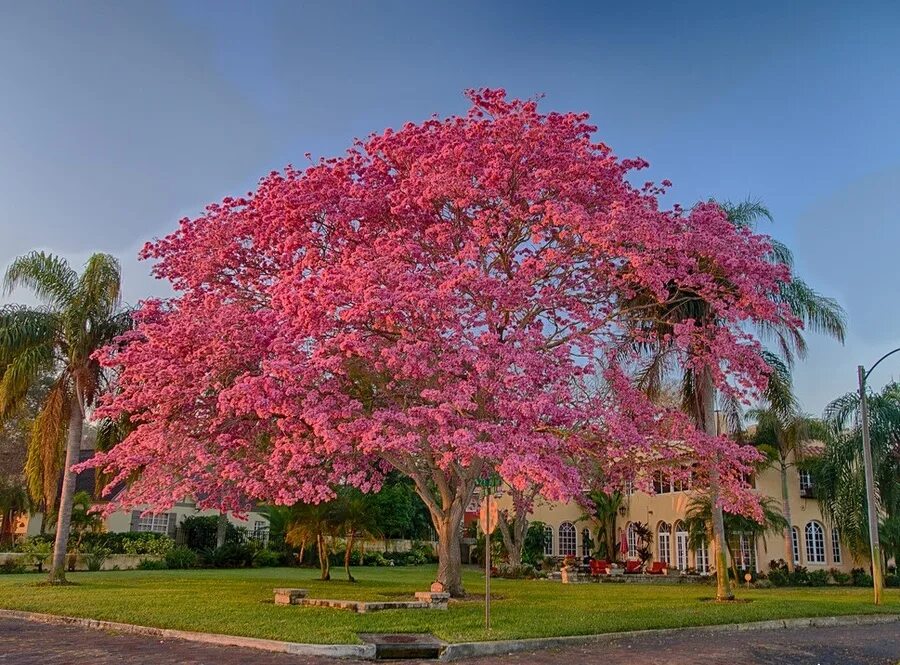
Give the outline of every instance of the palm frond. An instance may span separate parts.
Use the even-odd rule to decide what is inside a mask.
[[[15,259],[7,269],[4,279],[4,293],[9,296],[17,287],[25,287],[33,291],[38,298],[57,310],[63,309],[74,296],[77,287],[78,275],[63,258],[35,251]]]
[[[26,481],[30,495],[35,502],[43,501],[48,510],[53,508],[56,498],[65,449],[65,443],[68,427],[69,411],[71,407],[68,382],[64,377],[57,381],[50,390],[32,426],[28,447],[25,468]]]

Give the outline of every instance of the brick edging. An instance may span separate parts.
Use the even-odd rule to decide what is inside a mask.
[[[613,641],[631,638],[670,636],[690,632],[713,633],[731,631],[749,631],[827,626],[842,626],[880,624],[900,621],[900,614],[873,614],[865,615],[831,616],[773,620],[744,623],[717,624],[702,626],[642,630],[544,638],[532,638],[513,640],[453,643],[447,645],[439,659],[446,661],[451,661],[480,656],[498,656],[516,653]]]
[[[476,642],[450,643],[443,650],[440,660],[450,661],[479,656],[493,656],[641,637],[657,637],[689,632],[712,633],[730,631],[749,631],[808,627],[865,625],[900,622],[900,614],[872,614],[771,620],[747,623],[735,623],[688,627],[642,630],[600,634]],[[66,625],[131,634],[182,640],[221,646],[230,646],[316,657],[375,659],[375,644],[312,644],[160,628],[92,619],[4,609],[0,609],[0,618],[16,619],[55,625]]]
[[[10,618],[55,625],[68,625],[131,634],[182,640],[221,646],[232,646],[299,655],[320,657],[374,659],[375,655],[375,644],[309,644],[265,639],[151,627],[92,619],[12,610],[0,609],[0,618]]]

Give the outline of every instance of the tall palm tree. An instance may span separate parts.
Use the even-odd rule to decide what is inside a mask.
[[[756,421],[756,428],[750,440],[765,456],[767,465],[777,468],[780,474],[782,498],[782,512],[785,519],[784,538],[784,559],[791,571],[794,566],[793,548],[791,529],[792,520],[788,471],[804,460],[805,444],[812,439],[824,441],[827,437],[825,425],[820,421],[800,413],[790,411],[785,413],[769,405],[768,407],[751,410],[747,415]]]
[[[331,580],[329,555],[331,540],[336,530],[335,507],[333,502],[324,502],[317,504],[311,504],[299,503],[292,506],[288,529],[285,535],[285,539],[288,544],[300,548],[302,554],[308,544],[315,542],[319,561],[322,581],[327,581]]]
[[[638,374],[638,383],[651,397],[665,391],[666,379],[673,373],[679,375],[683,409],[693,416],[698,426],[711,436],[719,435],[719,419],[716,413],[717,394],[709,369],[697,372],[688,366],[678,366],[675,361],[674,345],[672,341],[644,347],[648,359]],[[674,340],[674,325],[689,320],[714,324],[718,317],[711,305],[693,292],[673,288],[665,302],[659,303],[651,294],[638,294],[634,299],[635,310],[640,312],[634,323],[648,332],[651,339]],[[816,292],[798,278],[782,283],[771,299],[787,306],[791,313],[802,321],[809,330],[826,334],[843,343],[845,333],[844,312],[837,302]],[[764,358],[775,371],[772,375],[778,380],[778,367],[790,367],[796,358],[805,356],[806,338],[786,319],[779,322],[760,325],[758,332],[762,338],[775,344],[778,352],[765,351]],[[727,566],[724,515],[718,500],[720,493],[718,474],[713,466],[709,481],[709,492],[712,499],[711,522],[717,562],[717,600],[734,598],[726,572]],[[758,221],[771,218],[771,213],[759,202],[750,200],[737,204],[725,202],[720,204],[731,223],[740,228],[752,228]],[[793,268],[793,257],[787,247],[773,240],[769,261]],[[740,409],[736,402],[725,398],[722,404],[730,428],[734,433],[740,430]],[[783,390],[778,390],[772,397],[786,398]]]
[[[827,442],[826,452],[815,468],[816,492],[827,518],[839,530],[842,537],[855,554],[865,554],[869,548],[861,429],[859,425],[859,395],[854,391],[831,402],[825,409],[824,419],[831,429],[831,435]],[[870,393],[867,398],[869,412],[870,436],[878,513],[884,516],[889,530],[893,520],[900,519],[900,383],[891,383],[879,393]]]
[[[62,480],[50,583],[65,583],[65,558],[70,530],[76,476],[70,469],[78,461],[85,416],[104,387],[104,372],[92,354],[131,327],[131,316],[120,305],[121,275],[119,263],[113,256],[99,253],[91,256],[80,276],[64,259],[39,252],[34,252],[16,259],[6,271],[4,286],[7,295],[19,287],[29,288],[43,305],[37,308],[14,306],[0,310],[0,420],[10,417],[25,399],[30,388],[46,373],[52,373],[54,378],[32,427],[26,470],[31,489],[45,498],[56,495],[56,480],[63,451]]]
[[[344,566],[348,581],[355,582],[350,570],[350,565],[352,550],[355,539],[360,538],[375,538],[381,536],[381,531],[377,518],[377,514],[373,509],[372,495],[361,492],[352,488],[343,488],[338,492],[333,519],[336,533],[343,534],[345,541]]]

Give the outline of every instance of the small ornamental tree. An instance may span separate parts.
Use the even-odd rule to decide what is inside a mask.
[[[143,250],[158,277],[171,281],[177,296],[143,303],[135,330],[101,355],[103,364],[119,369],[119,380],[98,415],[115,418],[129,413],[134,429],[120,445],[89,463],[130,482],[118,503],[164,506],[192,493],[203,507],[238,508],[260,498],[282,504],[329,500],[336,484],[374,490],[391,468],[410,476],[431,515],[439,540],[439,580],[452,594],[461,595],[459,535],[464,512],[480,473],[490,467],[520,491],[534,484],[548,500],[570,499],[581,488],[580,465],[599,467],[611,488],[632,479],[639,488],[651,489],[642,464],[692,466],[696,483],[713,469],[721,485],[720,502],[730,510],[754,514],[759,508],[741,480],[757,453],[701,431],[682,412],[653,405],[628,379],[638,346],[653,329],[633,322],[672,294],[693,291],[721,313],[714,324],[681,322],[671,338],[673,352],[689,350],[693,367],[707,367],[719,390],[744,397],[766,386],[766,370],[757,341],[746,334],[747,322],[784,321],[788,314],[770,297],[790,271],[766,260],[768,239],[730,224],[717,204],[661,211],[655,185],[636,188],[625,177],[646,162],[618,159],[605,144],[596,142],[586,114],[539,112],[535,101],[509,101],[502,90],[471,91],[468,115],[407,125],[355,143],[345,156],[269,175],[246,197],[228,198]]]

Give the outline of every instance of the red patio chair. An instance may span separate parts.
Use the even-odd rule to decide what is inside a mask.
[[[607,575],[609,572],[610,563],[608,561],[602,560],[591,559],[589,564],[590,566],[590,574],[593,576]]]
[[[642,570],[642,564],[639,560],[637,561],[632,561],[630,560],[625,562],[624,574],[640,574]]]
[[[667,574],[667,569],[668,563],[658,561],[654,561],[646,572],[651,575],[662,575]]]

